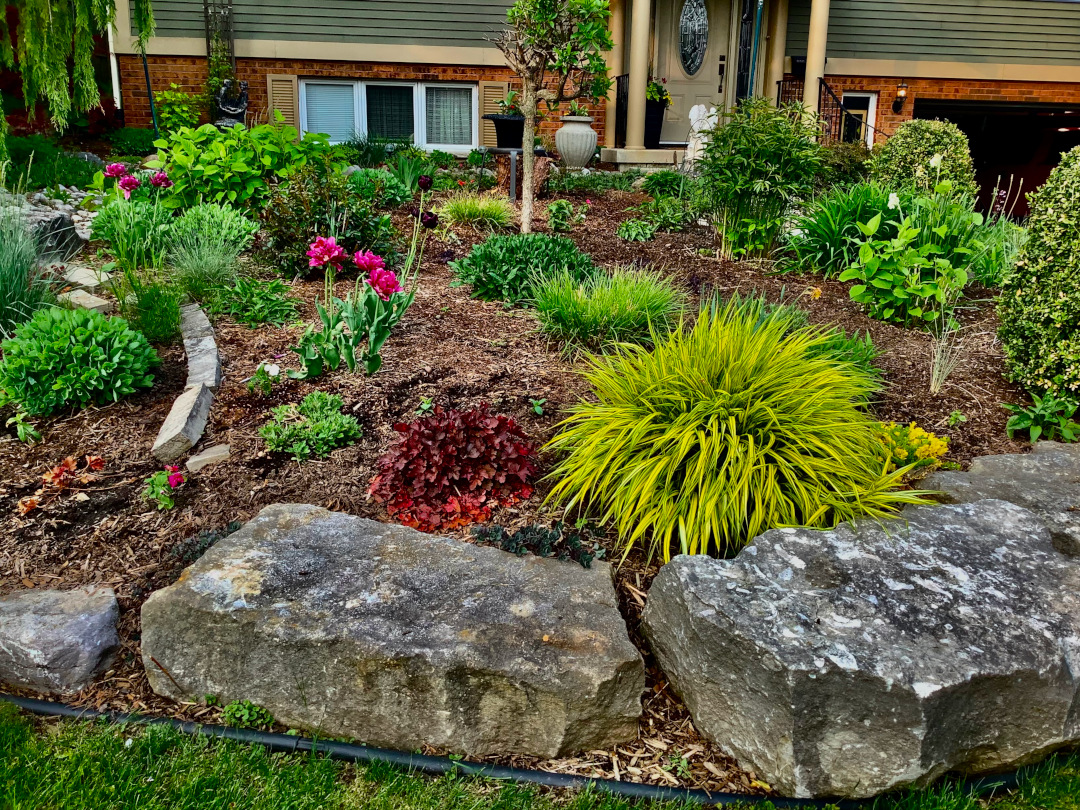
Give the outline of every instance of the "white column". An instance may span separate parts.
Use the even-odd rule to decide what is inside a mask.
[[[645,104],[651,46],[650,39],[651,17],[651,0],[633,0],[630,42],[626,148],[631,149],[644,149]]]
[[[606,105],[605,132],[604,146],[609,147],[615,147],[616,91],[614,80],[624,73],[625,13],[625,0],[610,0],[610,7],[609,30],[611,35],[613,46],[607,57],[608,75],[613,82],[608,94]]]
[[[819,113],[819,90],[820,80],[824,78],[827,46],[830,0],[812,0],[808,39],[806,72],[803,99],[804,106],[813,113]]]
[[[789,14],[789,0],[773,0],[770,10],[768,31],[765,84],[763,94],[775,104],[777,96],[778,84],[783,78],[786,53],[786,38]]]

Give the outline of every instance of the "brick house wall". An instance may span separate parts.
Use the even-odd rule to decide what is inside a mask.
[[[292,74],[302,78],[328,78],[415,81],[455,81],[459,82],[508,81],[512,87],[521,85],[509,68],[485,66],[410,65],[367,62],[257,59],[251,58],[237,58],[237,77],[249,85],[249,121],[264,122],[268,121],[267,98],[267,74]],[[184,56],[147,56],[153,91],[167,90],[175,83],[182,91],[198,94],[204,92],[208,63],[204,57]],[[126,126],[148,127],[152,125],[141,58],[131,55],[117,55],[125,121]],[[596,131],[602,144],[606,120],[606,104],[590,105]],[[552,136],[561,124],[557,115],[548,114],[540,124],[541,137]]]

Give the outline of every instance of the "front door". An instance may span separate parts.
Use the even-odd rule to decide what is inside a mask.
[[[653,68],[653,77],[665,79],[673,103],[667,108],[661,140],[666,143],[684,143],[688,139],[690,127],[689,112],[697,104],[721,108],[728,91],[728,85],[733,77],[734,65],[729,65],[728,53],[731,18],[731,0],[657,0],[656,13],[657,60]]]

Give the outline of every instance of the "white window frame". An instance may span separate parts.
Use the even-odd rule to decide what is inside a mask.
[[[876,131],[876,119],[879,93],[875,91],[844,91],[842,94],[841,103],[848,98],[864,98],[868,99],[866,123],[865,141],[867,148],[872,149],[874,145],[874,135]]]
[[[352,85],[354,92],[354,130],[359,136],[367,132],[367,103],[366,86],[410,86],[413,92],[414,144],[429,151],[436,149],[463,157],[479,145],[479,96],[477,84],[464,82],[409,82],[349,80],[314,78],[299,80],[300,129],[302,133],[308,133],[306,85]],[[428,86],[443,88],[465,88],[471,91],[472,140],[470,144],[441,144],[428,142],[426,130],[426,90]]]

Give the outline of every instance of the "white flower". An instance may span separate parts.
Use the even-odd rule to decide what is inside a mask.
[[[888,200],[888,208],[892,210],[893,209],[898,209],[900,205],[900,199],[898,194],[894,192],[895,193],[890,193]]]
[[[929,163],[930,167],[936,169],[941,166],[943,156],[940,154],[936,154],[930,159]]]
[[[264,364],[262,367],[265,371],[269,377],[275,377],[279,376],[280,372],[280,367],[275,364]]]
[[[125,748],[130,748],[133,744],[133,739],[131,738],[126,738],[124,744]]]

